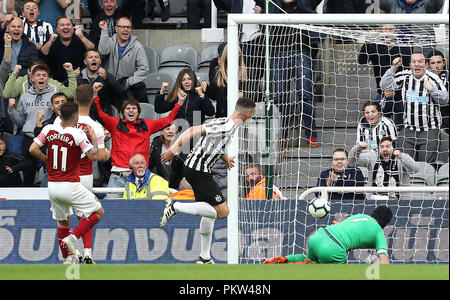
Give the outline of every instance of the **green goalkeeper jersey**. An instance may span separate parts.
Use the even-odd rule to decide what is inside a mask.
[[[377,255],[382,254],[388,255],[387,249],[387,244],[383,229],[381,227],[374,218],[365,214],[356,214],[339,223],[331,225],[326,227],[327,231],[335,238],[346,251],[357,249],[376,249]]]

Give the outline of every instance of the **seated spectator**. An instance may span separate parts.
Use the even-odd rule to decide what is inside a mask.
[[[17,109],[15,107],[15,99],[13,98],[9,99],[8,114],[15,125],[22,128],[23,135],[22,148],[22,154],[26,160],[31,160],[33,167],[30,169],[24,170],[24,187],[33,187],[38,160],[31,155],[28,150],[33,141],[34,135],[34,129],[36,125],[36,121],[38,116],[38,111],[45,110],[44,119],[49,119],[52,113],[53,113],[51,109],[51,98],[55,92],[54,90],[48,86],[48,82],[50,70],[47,65],[38,65],[33,69],[31,77],[33,84],[27,92],[21,96]]]
[[[245,170],[245,175],[246,185],[251,191],[247,194],[246,199],[253,200],[266,199],[266,179],[263,173],[261,166],[257,164],[250,164]],[[280,190],[273,184],[273,199],[286,199],[282,194]]]
[[[189,127],[196,125],[203,124],[206,119],[206,116],[213,116],[215,113],[215,109],[211,101],[205,93],[207,86],[206,82],[199,83],[195,74],[191,69],[183,69],[179,74],[172,90],[166,96],[166,90],[168,83],[162,85],[161,89],[157,94],[155,98],[155,112],[162,114],[171,111],[178,100],[183,100],[183,106],[179,111],[175,119],[184,119],[188,121]],[[188,102],[184,100],[189,99]]]
[[[443,4],[443,0],[380,0],[379,5],[380,5],[380,9],[387,13],[392,13],[396,14],[405,13],[437,13],[441,8]]]
[[[367,168],[369,172],[368,185],[381,187],[385,186],[405,186],[409,185],[409,173],[417,173],[419,170],[413,158],[406,153],[403,153],[399,150],[394,148],[393,141],[390,137],[383,137],[380,143],[380,148],[378,153],[373,151],[362,151],[368,149],[368,145],[366,143],[362,142],[352,147],[349,155],[351,164]],[[388,196],[388,198],[398,198],[398,194],[394,192],[387,193],[376,193],[379,195]],[[370,198],[372,194],[368,194],[368,198]]]
[[[426,61],[426,65],[428,69],[439,76],[447,90],[449,92],[449,87],[448,70],[446,70],[446,60],[443,53],[437,50],[432,50],[427,56]],[[449,104],[444,104],[440,106],[442,118],[442,124],[441,129],[445,132],[449,133]]]
[[[187,0],[187,29],[192,29],[211,28],[211,0]],[[201,20],[202,16],[204,19],[203,25],[201,24]]]
[[[338,187],[342,187],[344,186],[351,187],[365,186],[365,179],[361,170],[356,167],[349,167],[349,160],[347,151],[342,148],[338,148],[333,151],[332,164],[331,168],[321,172],[317,182],[317,186]],[[335,192],[331,193],[328,193],[328,199],[333,200],[350,200],[357,199],[361,200],[365,199],[364,193],[358,193],[352,192],[342,193]],[[315,196],[319,197],[318,192]]]
[[[19,17],[15,17],[7,24],[6,30],[11,38],[11,40],[4,40],[5,45],[1,45],[6,48],[11,47],[12,51],[11,62],[11,72],[16,65],[20,65],[23,69],[19,72],[19,76],[22,76],[26,74],[26,69],[29,67],[30,61],[38,57],[38,51],[35,45],[23,36],[24,30],[24,26],[21,19]],[[4,37],[5,29],[1,28],[0,31],[0,36]]]
[[[99,98],[98,96],[93,99],[96,106],[100,117],[104,124],[104,128],[109,131],[112,137],[111,158],[111,175],[108,183],[108,187],[122,187],[125,185],[127,176],[130,174],[129,161],[132,155],[140,152],[148,160],[150,156],[150,136],[171,124],[186,99],[180,99],[175,105],[171,113],[166,117],[155,120],[143,119],[139,119],[140,109],[139,101],[131,98],[126,100],[122,105],[121,114],[123,118],[113,117],[103,112],[99,103]],[[103,85],[100,83],[93,83],[94,93],[98,93],[101,89]],[[110,194],[105,198],[114,199],[122,195]]]
[[[116,80],[113,75],[101,66],[102,62],[100,52],[96,49],[88,49],[84,55],[84,64],[87,66],[81,72],[77,79],[78,85],[85,84],[93,85],[94,83],[99,82],[103,84],[103,88],[99,91],[100,105],[103,111],[112,116],[113,114],[113,106],[118,110],[120,110],[123,102],[126,100],[126,95],[120,84]],[[95,106],[91,106],[90,111],[90,115],[94,120],[101,121]]]
[[[167,180],[156,174],[150,172],[150,171],[147,167],[147,159],[141,154],[137,153],[130,158],[130,169],[132,170],[131,174],[127,176],[126,180],[125,189],[123,195],[123,199],[128,200],[144,199],[153,200],[166,200],[169,196],[169,185]]]
[[[222,50],[219,56],[218,65],[215,73],[213,78],[210,82],[206,90],[206,95],[212,100],[216,100],[216,111],[215,116],[216,118],[228,116],[227,111],[227,46],[225,45]],[[247,79],[247,71],[243,59],[241,52],[240,59],[240,66],[239,75],[241,83]],[[210,76],[212,75],[210,72]]]
[[[50,38],[50,37],[54,32],[53,28],[51,24],[42,20],[38,18],[40,14],[39,10],[38,5],[35,1],[31,0],[27,0],[24,4],[21,18],[24,24],[24,34],[30,41],[34,43],[38,51]]]
[[[143,46],[132,33],[131,21],[126,17],[121,17],[115,26],[116,34],[111,37],[108,34],[108,26],[106,21],[101,21],[98,25],[102,31],[99,43],[99,50],[102,55],[108,56],[105,63],[106,69],[112,73],[117,81],[121,84],[128,97],[132,97],[143,103],[147,103],[146,87],[144,81],[149,73],[149,65],[145,51]]]
[[[31,162],[26,160],[19,154],[8,151],[5,139],[0,133],[0,187],[23,187],[23,182],[19,172],[26,169],[31,167]]]
[[[357,132],[356,143],[364,142],[368,145],[368,149],[378,151],[379,147],[379,143],[384,136],[390,136],[395,142],[397,139],[397,131],[396,127],[394,123],[390,118],[384,117],[381,111],[381,108],[378,102],[373,102],[369,101],[364,104],[363,108],[364,116],[359,122],[357,128]]]
[[[19,99],[23,94],[27,92],[32,85],[31,76],[33,69],[38,65],[45,65],[44,61],[40,59],[36,59],[30,62],[30,66],[27,70],[27,74],[23,76],[18,76],[18,75],[22,69],[21,65],[16,65],[13,71],[6,82],[4,90],[3,95],[5,99],[14,98]],[[70,100],[74,98],[75,93],[77,85],[77,81],[75,72],[74,72],[72,64],[67,62],[62,65],[62,67],[65,71],[67,75],[68,79],[68,86],[52,78],[48,78],[48,84],[49,88],[53,89],[55,93],[59,92],[64,93],[66,97]],[[18,103],[17,101],[16,107]]]
[[[161,162],[161,154],[168,149],[178,133],[178,129],[177,125],[174,121],[173,123],[166,127],[161,131],[161,135],[154,138],[151,145],[152,149],[151,150],[149,161],[149,169],[151,170],[165,179],[169,182],[169,187],[175,189],[179,190],[179,185],[183,177],[183,169],[184,161],[188,155],[181,153],[177,156],[170,162],[165,163]]]
[[[57,34],[52,34],[48,42],[40,48],[42,54],[45,58],[52,72],[51,74],[53,79],[57,80],[64,83],[68,78],[66,70],[63,68],[63,64],[67,62],[71,63],[77,75],[84,66],[84,54],[86,50],[94,48],[94,44],[88,39],[87,35],[80,29],[75,30],[71,20],[65,16],[61,16],[56,20],[57,25],[56,28]]]

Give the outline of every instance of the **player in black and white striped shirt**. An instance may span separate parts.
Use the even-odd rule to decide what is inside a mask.
[[[215,219],[227,218],[229,211],[228,206],[217,183],[213,179],[211,172],[211,168],[219,159],[223,159],[229,169],[234,166],[234,156],[228,156],[225,151],[238,127],[248,120],[253,116],[255,109],[255,105],[253,101],[244,97],[238,99],[233,115],[227,118],[220,118],[198,126],[194,126],[182,133],[169,149],[161,154],[162,162],[170,162],[184,145],[188,145],[193,138],[200,136],[200,139],[186,159],[184,167],[184,176],[192,187],[195,197],[195,203],[187,203],[175,202],[172,198],[167,199],[160,226],[164,226],[170,218],[178,212],[202,216],[200,224],[201,244],[201,253],[196,263],[203,264],[209,264],[214,263],[211,258],[210,254],[211,240]]]
[[[395,58],[392,63],[392,67],[384,74],[380,82],[380,87],[385,91],[394,91],[401,90],[402,98],[405,109],[404,115],[405,123],[405,128],[402,135],[399,138],[399,144],[403,149],[405,153],[407,153],[417,161],[424,161],[435,164],[437,157],[438,144],[440,128],[442,121],[440,110],[440,105],[448,104],[448,92],[439,76],[430,71],[425,68],[425,57],[423,53],[419,52],[414,52],[411,57],[410,69],[396,73],[397,68],[402,64],[401,58]]]

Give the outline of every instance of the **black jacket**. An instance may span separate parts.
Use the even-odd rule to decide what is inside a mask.
[[[179,110],[179,111],[175,119],[186,119],[190,126],[199,125],[198,120],[194,120],[194,112],[200,112],[201,120],[200,120],[202,125],[206,119],[206,116],[214,116],[215,112],[215,109],[207,95],[206,94],[202,100],[196,92],[188,92],[188,96],[186,100]],[[155,98],[155,112],[161,114],[166,113],[172,110],[177,102],[177,99],[173,100],[174,101],[165,100],[166,95],[162,95],[158,92]]]
[[[23,182],[19,173],[23,169],[31,167],[32,163],[26,160],[20,155],[6,150],[3,155],[0,156],[0,187],[18,187],[23,186]],[[7,166],[13,170],[13,173],[10,174],[6,169]]]

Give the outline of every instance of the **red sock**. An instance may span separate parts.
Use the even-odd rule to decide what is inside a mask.
[[[82,235],[82,236],[84,247],[85,248],[92,248],[92,237],[93,235],[92,228]]]
[[[61,225],[58,221],[57,225],[58,233],[57,231],[58,237],[58,241],[60,241],[69,235],[70,235],[70,227],[65,226]],[[62,247],[60,243],[59,244],[60,248],[63,258],[67,258],[68,254],[68,250],[66,248]]]
[[[85,248],[92,248],[92,228],[82,235],[82,236],[84,247]],[[81,219],[79,216],[78,218],[79,222]]]
[[[81,218],[78,226],[74,229],[73,233],[78,240],[83,234],[84,234],[91,230],[93,226],[97,223],[99,219],[97,214],[95,213],[92,214],[88,217],[90,218]]]

